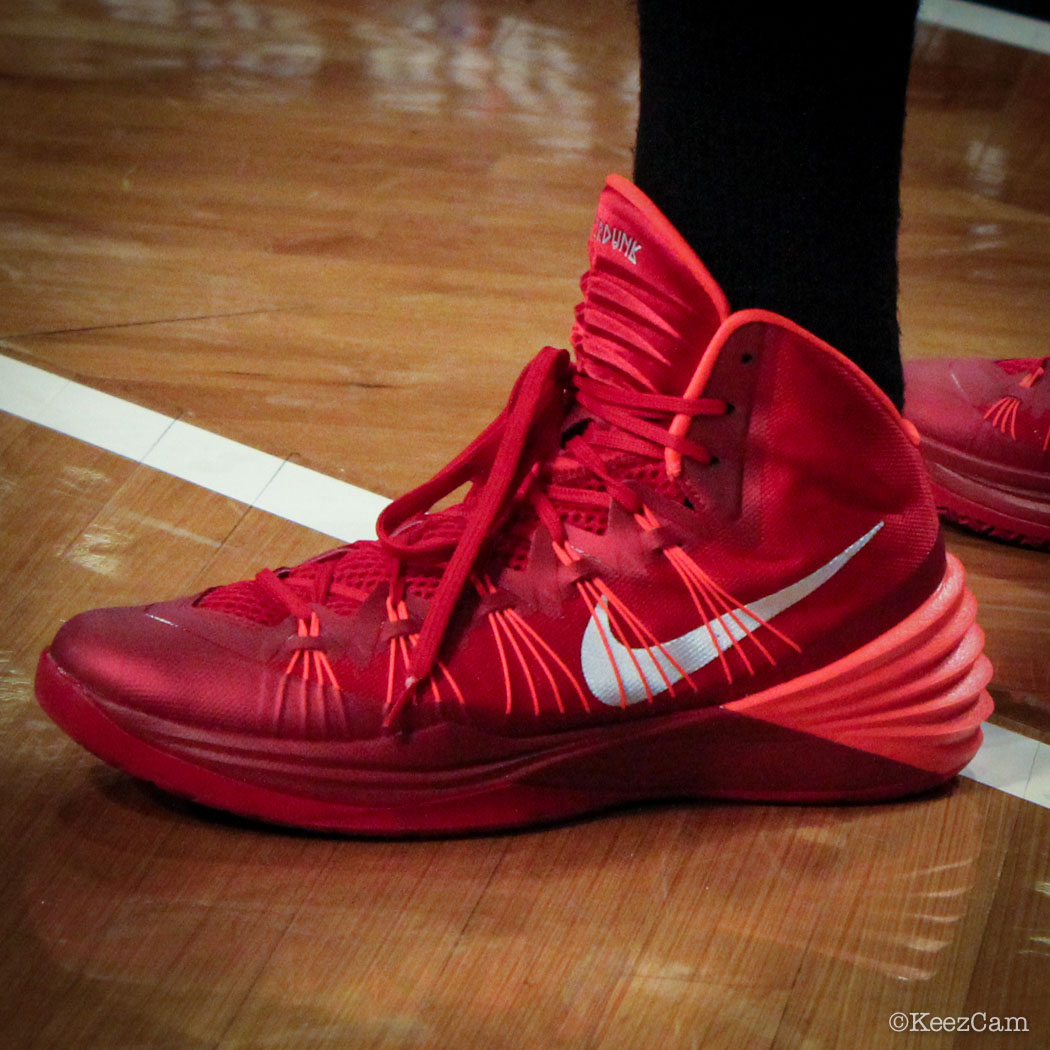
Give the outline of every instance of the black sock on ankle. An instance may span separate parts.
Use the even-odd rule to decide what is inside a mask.
[[[745,0],[715,0],[693,4],[640,0],[641,94],[634,180],[677,227],[722,285],[734,309],[760,306],[788,316],[848,355],[900,406],[904,397],[897,315],[897,242],[900,166],[907,81],[917,0],[863,0],[853,5],[814,0],[801,5]]]

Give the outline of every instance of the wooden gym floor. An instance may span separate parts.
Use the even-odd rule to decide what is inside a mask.
[[[300,835],[248,825],[175,802],[108,769],[66,740],[35,707],[30,686],[37,654],[63,620],[82,608],[167,597],[299,559],[331,545],[329,537],[9,413],[0,413],[0,527],[6,598],[0,617],[2,1036],[12,1050],[346,1048],[935,1048],[1050,1047],[1050,788],[1023,799],[966,778],[945,794],[902,804],[837,808],[701,805],[639,809],[548,831],[452,841],[381,843]],[[471,2],[412,0],[12,0],[0,9],[0,353],[389,497],[430,475],[496,413],[521,365],[542,344],[565,344],[593,208],[606,172],[630,173],[637,74],[630,7],[624,0]],[[905,163],[902,316],[906,354],[1045,355],[1050,320],[1050,57],[927,24],[917,38]],[[1050,558],[949,532],[949,544],[967,564],[995,665],[996,724],[1035,741],[1050,741]],[[894,1011],[1025,1018],[1028,1034],[893,1033]]]

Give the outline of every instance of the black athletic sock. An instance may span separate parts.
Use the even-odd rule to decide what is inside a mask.
[[[816,0],[799,4],[728,0],[683,4],[660,0],[639,0],[641,94],[634,180],[666,214],[709,267],[735,309],[761,307],[784,313],[856,361],[899,406],[904,398],[897,315],[897,243],[900,166],[907,80],[918,0],[859,0],[854,4]]]

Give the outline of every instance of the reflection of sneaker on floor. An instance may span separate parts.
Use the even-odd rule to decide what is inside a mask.
[[[1050,550],[1050,374],[1050,358],[1039,360],[1005,360],[969,359],[912,361],[906,367],[906,413],[923,436],[923,453],[929,469],[936,503],[946,518],[979,532],[1017,543]]]
[[[731,315],[722,292],[674,229],[636,187],[613,176],[601,198],[573,339],[575,367],[564,352],[545,350],[524,370],[502,415],[435,478],[392,504],[379,519],[380,541],[345,546],[304,564],[171,603],[86,613],[65,625],[41,660],[37,694],[54,719],[82,744],[121,769],[211,805],[280,822],[371,833],[428,832],[531,824],[646,798],[691,797],[813,801],[892,798],[943,783],[967,763],[979,746],[990,672],[959,562],[945,554],[914,433],[870,380],[838,353],[782,317],[754,309]],[[428,514],[435,502],[469,481],[472,492],[461,505]]]

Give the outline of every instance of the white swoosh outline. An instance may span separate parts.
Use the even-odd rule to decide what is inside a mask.
[[[620,706],[623,701],[633,704],[664,691],[684,677],[706,666],[751,632],[811,594],[843,568],[878,533],[885,523],[881,522],[824,565],[803,578],[774,593],[708,621],[676,638],[659,643],[659,647],[633,649],[621,643],[611,629],[607,612],[601,603],[595,605],[581,642],[581,667],[589,690],[597,700],[609,706]],[[608,643],[608,651],[601,637],[603,632]],[[624,687],[622,697],[617,671]]]

